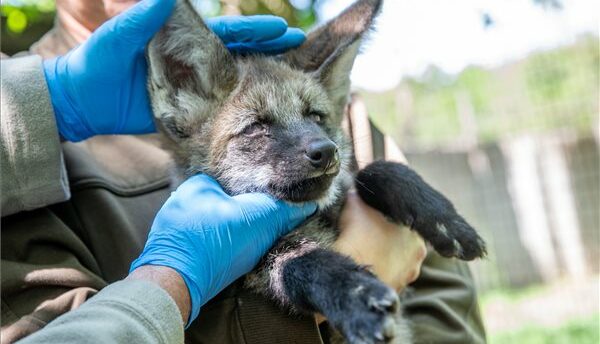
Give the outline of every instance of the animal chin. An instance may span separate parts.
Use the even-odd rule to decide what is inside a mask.
[[[293,202],[299,202],[314,201],[326,195],[336,174],[323,174],[320,176],[311,178],[307,178],[302,180],[293,182],[275,183],[269,185],[269,191],[274,196],[281,199]]]

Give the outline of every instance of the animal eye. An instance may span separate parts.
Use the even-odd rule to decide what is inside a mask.
[[[323,118],[323,115],[317,112],[311,112],[308,117],[308,118],[317,123],[318,123],[322,122]]]
[[[248,126],[243,130],[242,134],[246,136],[254,136],[256,135],[265,133],[267,128],[264,124],[257,122],[254,123]]]

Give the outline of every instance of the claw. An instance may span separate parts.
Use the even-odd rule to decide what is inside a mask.
[[[387,297],[381,298],[369,297],[368,304],[371,309],[375,309],[382,312],[390,313],[394,313],[397,311],[398,307],[399,300],[396,294],[392,292],[393,294]]]
[[[460,258],[464,258],[464,253],[463,248],[459,242],[457,241],[459,240],[454,239],[453,241],[454,251],[455,255]]]
[[[394,317],[387,317],[383,326],[385,340],[389,340],[395,337],[395,333],[396,323],[393,318]]]

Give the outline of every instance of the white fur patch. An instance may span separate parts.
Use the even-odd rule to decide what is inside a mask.
[[[352,290],[349,292],[353,295],[359,295],[365,288],[365,286],[363,285],[359,285]]]
[[[437,223],[436,226],[439,232],[445,236],[448,237],[448,233],[447,229],[445,225],[440,223]]]
[[[290,304],[286,294],[283,278],[283,269],[286,263],[295,258],[300,257],[318,248],[318,244],[311,242],[306,242],[296,249],[285,253],[275,253],[276,257],[274,260],[270,276],[270,280],[269,282],[270,288],[274,293],[277,299],[284,304]]]

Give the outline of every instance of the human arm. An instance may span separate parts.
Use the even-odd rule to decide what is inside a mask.
[[[132,265],[131,272],[127,278],[104,289],[76,310],[63,315],[32,336],[29,342],[85,342],[85,338],[93,338],[95,342],[124,342],[135,338],[134,342],[177,342],[183,330],[183,319],[192,321],[200,307],[228,284],[250,270],[277,239],[302,221],[316,209],[315,204],[291,205],[262,194],[248,194],[231,197],[225,194],[218,184],[209,177],[203,175],[193,177],[184,182],[169,198],[158,213],[153,224],[144,251]]]
[[[383,281],[400,292],[406,292],[401,302],[405,313],[411,321],[415,343],[462,343],[485,343],[485,333],[477,301],[477,295],[473,279],[466,263],[455,259],[444,258],[432,251],[427,254],[426,246],[418,234],[406,227],[402,227],[387,221],[382,214],[366,205],[356,193],[350,193],[346,202],[340,223],[341,233],[334,245],[335,250],[350,256],[359,263],[371,266],[372,271]],[[319,322],[325,319],[318,316]]]
[[[183,324],[180,312],[177,305],[167,291],[153,281],[127,279],[109,285],[84,303],[80,307],[57,318],[40,330],[24,338],[20,343],[140,343],[162,343],[166,344],[183,343]]]
[[[382,214],[366,205],[356,194],[350,192],[342,216],[341,227],[342,231],[333,249],[351,256],[359,263],[369,265],[376,275],[388,285],[405,294],[401,302],[405,313],[410,320],[415,343],[466,344],[485,343],[485,333],[477,301],[477,294],[472,276],[466,263],[458,260],[445,258],[430,250],[429,255],[423,241],[417,233],[387,221]]]
[[[411,325],[415,343],[437,343],[444,344],[463,343],[468,344],[485,343],[485,333],[478,305],[475,285],[467,263],[456,259],[442,257],[432,249],[427,254],[422,241],[416,232],[407,229],[409,228],[390,225],[386,220],[374,221],[378,215],[382,217],[377,211],[367,208],[363,216],[355,210],[354,222],[365,222],[364,227],[355,229],[357,234],[348,233],[355,244],[353,246],[365,263],[373,262],[373,270],[384,282],[396,288],[411,284],[403,290],[401,301],[402,308]],[[408,272],[412,269],[420,269],[420,275]],[[410,235],[415,236],[420,242],[419,246]],[[396,280],[388,276],[397,276]],[[360,239],[360,232],[364,238]]]

